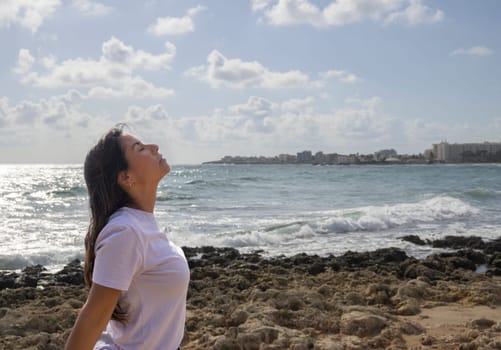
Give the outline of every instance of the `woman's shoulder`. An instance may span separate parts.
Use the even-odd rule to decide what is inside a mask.
[[[141,239],[141,232],[140,225],[136,217],[132,213],[127,210],[124,210],[124,208],[120,208],[115,212],[111,215],[106,224],[101,231],[98,237],[98,241],[114,236],[130,236],[131,239]]]

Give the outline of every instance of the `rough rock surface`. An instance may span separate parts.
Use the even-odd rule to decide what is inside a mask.
[[[501,238],[489,242],[473,237],[453,238],[424,243],[455,249],[419,260],[408,256],[401,250],[393,248],[361,253],[349,252],[337,257],[332,256],[322,257],[303,254],[287,257],[264,258],[260,253],[242,254],[232,248],[184,248],[191,270],[187,320],[183,349],[257,350],[294,349],[352,350],[359,349],[501,349]],[[85,301],[86,295],[80,262],[73,261],[57,274],[48,274],[42,266],[27,267],[22,272],[0,272],[0,349],[62,349],[79,309]],[[475,272],[482,264],[484,273]]]

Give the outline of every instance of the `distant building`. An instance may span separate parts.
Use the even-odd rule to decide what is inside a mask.
[[[433,154],[436,161],[448,163],[473,162],[494,161],[498,161],[498,158],[501,158],[501,143],[492,143],[488,142],[480,143],[450,144],[446,142],[441,142],[441,143],[433,145]]]
[[[425,150],[424,154],[424,158],[429,161],[435,160],[434,159],[434,151],[432,149],[428,149],[426,150]]]
[[[338,154],[336,153],[330,153],[332,154],[326,154],[325,156],[327,165],[328,164],[337,164],[338,162]]]
[[[381,161],[385,160],[387,158],[393,158],[397,157],[397,151],[393,149],[384,149],[386,150],[381,150],[377,152],[374,153],[376,160]]]
[[[295,163],[296,161],[296,157],[295,155],[285,154],[280,154],[278,157],[280,163]]]
[[[318,151],[320,152],[315,153],[314,159],[314,163],[319,164],[325,164],[326,162],[326,158],[323,152],[322,151]]]
[[[297,153],[297,163],[312,163],[313,161],[313,156],[311,151],[305,151]]]
[[[337,155],[337,164],[355,164],[359,161],[358,160],[356,155],[339,155],[341,154]]]

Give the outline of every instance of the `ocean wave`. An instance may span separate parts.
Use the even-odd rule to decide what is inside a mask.
[[[161,195],[157,196],[156,200],[160,202],[166,201],[179,200],[193,200],[197,198],[195,197],[190,195],[178,193],[169,193],[165,195]]]
[[[244,176],[237,179],[239,181],[253,182],[270,181],[267,179],[262,177],[256,176]]]
[[[73,186],[73,187],[65,189],[57,190],[49,192],[49,195],[56,197],[76,197],[84,195],[88,194],[87,193],[87,191],[85,187],[79,186]]]
[[[209,180],[193,179],[195,180],[190,180],[185,182],[185,185],[194,185],[200,187],[240,187],[240,186],[234,183],[230,182],[226,180]]]
[[[74,259],[84,260],[83,247],[81,252],[76,253],[74,250],[66,252],[60,251],[50,251],[24,255],[18,254],[8,255],[4,254],[0,254],[0,270],[18,270],[25,267],[39,264],[47,268],[50,268],[56,266],[61,266]]]
[[[185,184],[190,185],[197,185],[199,184],[204,185],[208,183],[208,182],[204,180],[197,179],[195,180],[190,180],[185,182]]]
[[[412,225],[418,223],[435,222],[473,215],[479,213],[478,209],[459,199],[447,196],[439,196],[414,203],[405,203],[378,207],[373,206],[351,210],[345,210],[341,212],[334,212],[333,216],[315,223],[317,228],[317,233],[343,233],[357,231],[380,231],[402,226]],[[357,212],[357,216],[353,216],[353,212]]]
[[[483,188],[476,188],[478,189],[474,189],[463,192],[465,196],[473,199],[481,201],[484,200],[489,200],[499,198],[501,197],[501,191],[492,190]]]
[[[419,224],[428,223],[434,224],[445,223],[451,220],[478,214],[478,209],[459,199],[447,196],[439,196],[413,203],[404,203],[393,205],[360,207],[356,208],[323,212],[319,215],[314,213],[309,216],[316,216],[311,219],[279,222],[248,232],[242,232],[230,234],[226,233],[221,239],[223,244],[235,247],[259,247],[279,244],[283,246],[290,242],[298,245],[298,240],[310,241],[316,237],[335,234],[344,234],[358,232],[376,232],[404,227],[405,229],[414,228]]]

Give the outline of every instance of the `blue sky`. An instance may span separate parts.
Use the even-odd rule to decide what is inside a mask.
[[[0,162],[39,163],[81,163],[88,149],[101,134],[118,122],[127,122],[134,133],[147,142],[156,142],[172,164],[198,163],[231,155],[274,155],[305,150],[344,153],[369,153],[386,148],[394,148],[400,153],[420,153],[439,141],[464,142],[501,142],[501,69],[499,64],[501,23],[501,3],[497,0],[327,0],[177,1],[5,0],[0,3],[0,38],[3,47],[0,59]]]

